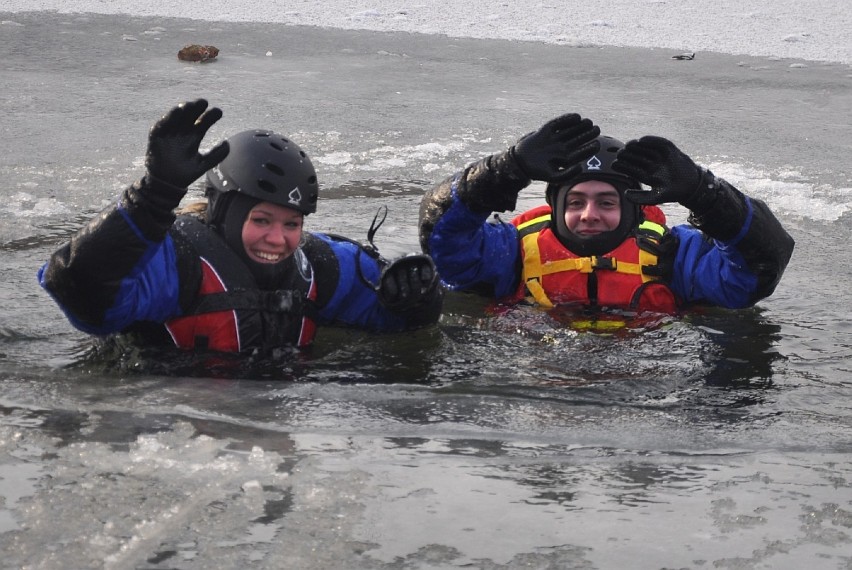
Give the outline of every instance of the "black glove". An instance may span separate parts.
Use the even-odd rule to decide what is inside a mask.
[[[677,202],[693,211],[706,209],[715,197],[715,179],[711,173],[694,163],[692,159],[681,151],[670,141],[662,137],[646,136],[638,140],[630,140],[618,154],[612,168],[621,173],[651,187],[652,190],[628,189],[624,195],[635,204],[658,204],[670,202]]]
[[[583,119],[577,114],[565,114],[548,122],[539,129],[522,137],[510,150],[518,165],[528,178],[548,182],[555,182],[575,176],[581,169],[580,163],[592,156],[599,150],[599,144],[596,140],[601,130],[588,119]]]
[[[438,283],[438,277],[432,258],[426,255],[416,254],[398,258],[385,267],[382,273],[378,289],[378,294],[383,305],[394,312],[403,312],[432,302],[433,298],[437,293]]]
[[[207,171],[219,163],[228,155],[229,146],[227,141],[223,141],[204,155],[199,153],[199,147],[203,138],[211,126],[221,118],[223,112],[218,108],[212,108],[206,111],[208,104],[203,98],[193,101],[183,103],[173,108],[150,129],[148,146],[145,163],[149,176],[159,181],[180,189],[185,189]]]

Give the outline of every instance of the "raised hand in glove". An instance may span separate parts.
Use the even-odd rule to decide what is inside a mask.
[[[548,182],[555,182],[575,176],[581,169],[580,163],[592,156],[599,150],[599,144],[596,140],[601,130],[588,119],[583,119],[577,114],[565,114],[548,122],[539,129],[522,137],[510,150],[520,168],[530,179]]]
[[[393,261],[383,270],[378,288],[378,293],[383,306],[395,312],[405,312],[418,307],[431,304],[438,293],[438,276],[432,259],[428,255],[417,254],[401,257]]]
[[[655,136],[647,136],[628,142],[618,154],[612,168],[652,188],[650,190],[628,189],[625,194],[628,199],[637,204],[658,204],[670,202],[677,202],[693,211],[701,209],[714,197],[715,179],[711,173],[697,165],[692,159],[681,151],[670,141],[664,138]]]
[[[169,111],[150,129],[148,146],[145,163],[148,175],[159,181],[180,189],[185,189],[208,170],[214,167],[228,155],[230,145],[224,140],[204,155],[199,152],[201,142],[210,127],[222,117],[222,111],[215,107],[207,110],[208,102],[202,98],[194,101],[182,103]]]

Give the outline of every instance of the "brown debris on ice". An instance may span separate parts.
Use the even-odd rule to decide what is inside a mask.
[[[215,59],[219,53],[219,49],[214,46],[208,45],[191,44],[193,45],[187,45],[178,52],[178,59],[183,61],[204,62]]]

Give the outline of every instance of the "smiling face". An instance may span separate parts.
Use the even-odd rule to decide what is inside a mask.
[[[621,221],[621,197],[614,186],[606,182],[595,180],[589,180],[578,184],[569,190],[565,199],[565,223],[569,231],[581,237],[589,237],[616,229]]]
[[[298,211],[268,202],[261,202],[251,209],[243,225],[242,232],[242,240],[246,253],[251,260],[263,264],[273,264],[283,261],[293,253],[301,241],[304,215]]]

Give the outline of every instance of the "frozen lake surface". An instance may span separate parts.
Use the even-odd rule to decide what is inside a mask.
[[[852,341],[850,234],[852,73],[847,63],[700,52],[693,61],[674,61],[668,48],[606,47],[268,24],[104,15],[0,12],[3,201],[0,205],[0,538],[4,568],[761,568],[849,568],[852,563],[852,387],[849,382]],[[437,328],[391,337],[324,329],[312,354],[279,362],[208,361],[94,343],[71,327],[35,281],[36,270],[56,247],[141,173],[147,129],[174,102],[204,96],[226,112],[209,141],[255,126],[287,132],[312,155],[323,188],[318,212],[307,226],[363,239],[378,206],[391,208],[376,243],[388,257],[416,250],[416,211],[424,189],[465,164],[504,147],[558,113],[578,110],[624,141],[647,133],[666,136],[744,191],[769,203],[798,242],[796,252],[776,294],[749,311],[701,311],[650,329],[610,335],[579,332],[536,310],[493,316],[481,300],[452,294]],[[217,61],[202,65],[179,62],[175,54],[186,43],[214,44],[222,50]],[[542,202],[540,185],[523,193],[522,208]],[[674,206],[668,213],[675,224],[685,216]]]

